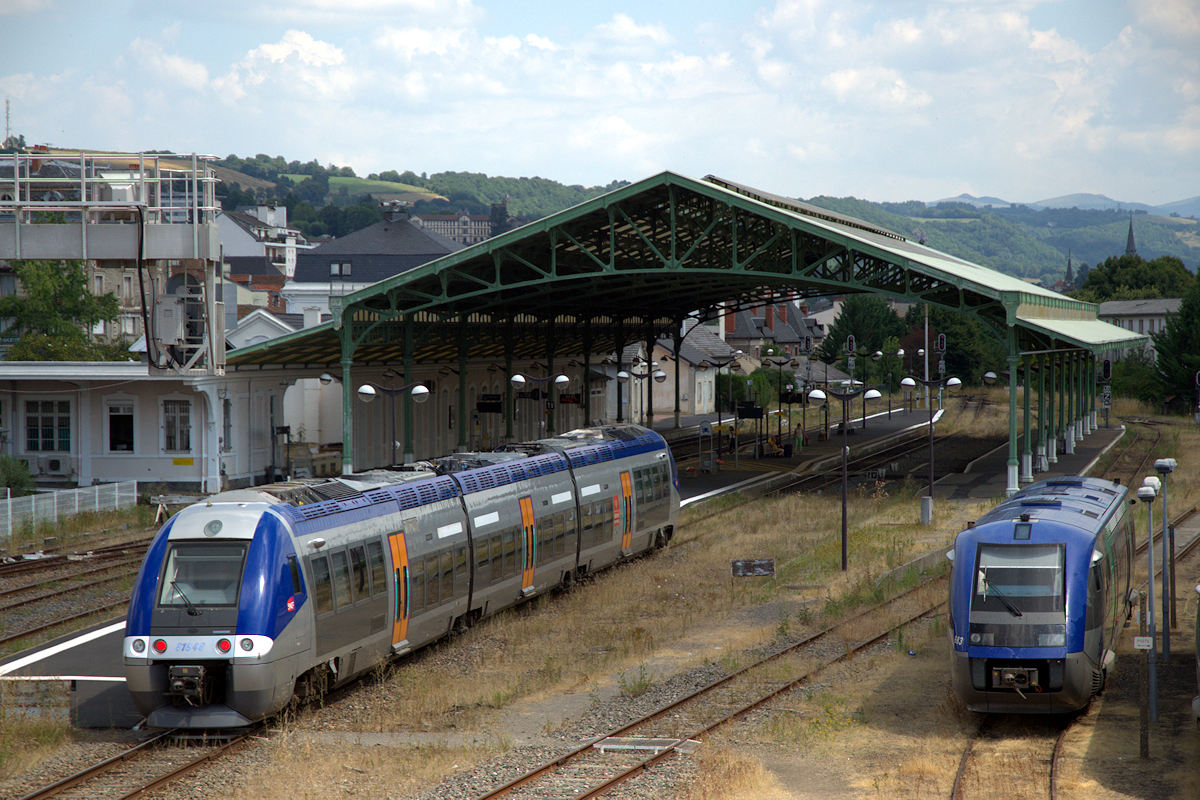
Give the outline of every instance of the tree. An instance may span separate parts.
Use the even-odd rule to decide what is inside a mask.
[[[1172,256],[1161,256],[1149,262],[1132,253],[1106,259],[1088,272],[1077,295],[1081,299],[1097,303],[1114,300],[1182,297],[1194,280],[1194,276],[1186,268],[1181,260]]]
[[[945,355],[946,375],[956,377],[968,384],[979,383],[987,370],[999,371],[1006,368],[1006,350],[1002,340],[974,317],[957,311],[931,306],[929,310],[929,342],[931,351],[939,333],[946,334],[947,348]],[[924,313],[922,305],[913,305],[904,320],[908,330],[901,343],[907,353],[906,358],[915,359],[918,348],[924,347]],[[937,356],[933,352],[929,353],[931,378],[936,376]],[[919,373],[923,370],[913,359],[914,371]]]
[[[904,333],[904,325],[882,296],[871,294],[856,294],[848,297],[843,303],[840,311],[825,338],[819,352],[820,360],[832,363],[842,358],[842,349],[849,335],[855,335],[857,358],[869,358],[872,353],[883,348],[888,337],[898,337]]]
[[[101,322],[112,323],[119,317],[119,306],[114,295],[95,296],[88,291],[86,269],[81,261],[47,261],[28,260],[16,262],[16,273],[23,294],[0,298],[0,316],[9,322],[2,335],[18,339],[5,356],[7,360],[53,361],[130,360],[125,341],[107,342],[94,340],[91,330]]]
[[[0,455],[0,485],[9,488],[13,497],[23,496],[32,493],[34,486],[32,478],[26,465],[15,457],[7,455]]]
[[[1194,399],[1196,394],[1195,376],[1200,370],[1200,279],[1193,279],[1191,287],[1183,297],[1178,313],[1167,317],[1165,329],[1151,335],[1157,355],[1156,372],[1162,397],[1176,396]]]

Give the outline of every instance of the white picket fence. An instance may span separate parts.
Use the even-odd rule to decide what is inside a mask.
[[[16,498],[0,499],[0,546],[7,548],[12,540],[13,531],[27,525],[31,526],[39,522],[57,523],[60,519],[84,512],[107,511],[136,506],[138,495],[137,480],[129,482],[107,483],[70,490],[53,490]]]

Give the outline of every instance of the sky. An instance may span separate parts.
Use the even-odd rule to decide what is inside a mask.
[[[1027,203],[1082,191],[1153,205],[1200,196],[1200,3],[1195,0],[739,0],[690,0],[582,2],[467,0],[214,0],[198,3],[129,0],[0,0],[0,95],[10,100],[11,130],[33,144],[135,152],[152,149],[220,156],[266,154],[352,167],[359,176],[391,169],[430,173],[450,170],[539,177],[588,186],[645,178],[667,169],[695,178],[710,174],[792,197],[852,196],[878,201],[933,200],[965,193]]]

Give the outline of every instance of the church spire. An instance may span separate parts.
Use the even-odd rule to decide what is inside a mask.
[[[1068,249],[1068,255],[1065,275],[1064,278],[1064,283],[1068,289],[1073,288],[1075,283],[1075,279],[1073,269],[1071,253],[1070,249]]]
[[[1134,236],[1133,225],[1133,212],[1130,212],[1130,217],[1125,254],[1128,255],[1137,255]]]

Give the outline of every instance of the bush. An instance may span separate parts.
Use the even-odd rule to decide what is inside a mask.
[[[25,464],[21,461],[11,456],[5,455],[0,455],[0,486],[8,487],[13,497],[23,496],[31,493],[33,489],[33,480]]]

